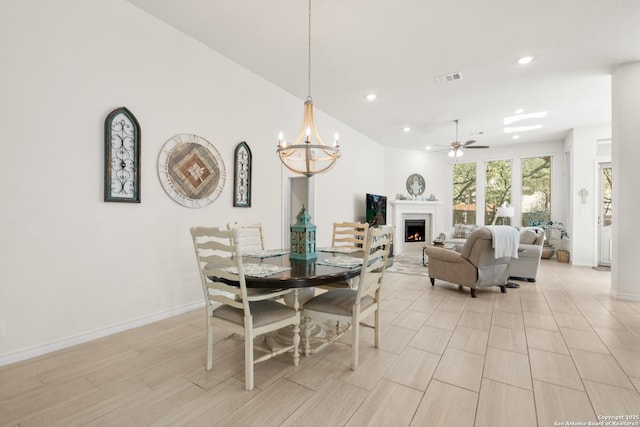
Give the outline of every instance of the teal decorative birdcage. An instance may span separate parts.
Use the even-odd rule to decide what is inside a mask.
[[[307,260],[317,258],[316,247],[316,226],[310,223],[311,218],[303,206],[297,217],[297,223],[290,226],[290,259],[297,260]]]

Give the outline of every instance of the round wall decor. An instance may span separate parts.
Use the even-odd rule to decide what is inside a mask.
[[[413,196],[419,196],[423,194],[426,188],[425,180],[421,175],[414,173],[407,178],[406,184],[406,188],[409,194]]]
[[[220,194],[224,187],[226,175],[224,163],[218,150],[207,140],[197,135],[189,134],[180,134],[172,137],[163,146],[160,153],[158,163],[158,172],[161,183],[166,193],[176,202],[186,207],[193,208],[200,208],[211,204]]]

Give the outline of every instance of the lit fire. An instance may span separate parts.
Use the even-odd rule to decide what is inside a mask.
[[[421,241],[423,240],[422,237],[419,232],[414,233],[416,234],[408,235],[407,237],[407,241]]]

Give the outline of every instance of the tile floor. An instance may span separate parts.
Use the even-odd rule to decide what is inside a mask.
[[[360,369],[354,373],[349,369],[350,347],[340,343],[302,360],[298,367],[292,367],[290,355],[283,355],[256,366],[256,389],[250,392],[243,390],[243,342],[220,331],[216,335],[214,371],[205,372],[205,328],[203,311],[199,310],[0,369],[0,426],[143,426],[151,425],[174,426],[299,426],[553,426],[565,421],[586,422],[608,415],[640,416],[640,303],[618,301],[609,296],[610,273],[543,260],[537,283],[527,283],[502,295],[497,289],[479,291],[476,299],[439,280],[433,288],[425,277],[388,272],[382,295],[382,348],[374,349],[371,331],[362,329]],[[640,427],[640,419],[630,420]]]

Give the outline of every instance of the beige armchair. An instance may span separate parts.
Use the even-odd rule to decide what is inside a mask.
[[[509,272],[510,278],[517,280],[526,280],[530,282],[535,282],[542,254],[543,245],[545,240],[545,233],[543,229],[539,227],[526,227],[520,230],[520,234],[519,255],[517,259],[511,259],[509,267]]]
[[[492,233],[488,228],[480,227],[473,231],[468,237],[464,245],[458,248],[460,252],[437,247],[428,246],[425,250],[429,258],[429,274],[432,287],[435,283],[435,278],[458,285],[470,287],[471,297],[476,298],[476,289],[499,285],[502,293],[506,293],[506,285],[509,275],[509,267],[510,257],[495,258],[492,242]]]

